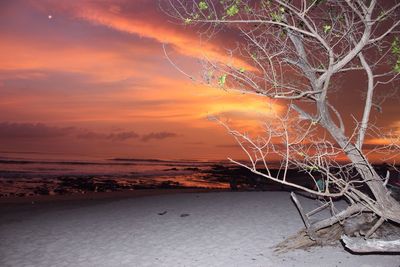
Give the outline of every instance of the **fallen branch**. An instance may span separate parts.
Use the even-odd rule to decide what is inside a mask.
[[[300,214],[307,229],[309,229],[311,224],[308,217],[305,213],[303,208],[295,193],[293,192],[291,192],[291,196],[293,200],[297,207]]]
[[[369,239],[365,240],[364,238],[351,238],[346,235],[342,235],[342,237],[341,238],[347,248],[354,252],[362,253],[379,252],[400,252],[400,239],[398,240],[389,241],[373,239]]]

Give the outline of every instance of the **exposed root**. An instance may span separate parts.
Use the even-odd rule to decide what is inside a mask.
[[[280,243],[276,245],[274,251],[278,253],[283,253],[291,250],[298,249],[303,249],[305,250],[312,247],[317,246],[330,246],[339,245],[341,236],[344,231],[342,226],[337,223],[330,227],[326,228],[320,230],[315,233],[316,237],[316,240],[311,240],[307,234],[305,228],[296,234],[289,237]]]

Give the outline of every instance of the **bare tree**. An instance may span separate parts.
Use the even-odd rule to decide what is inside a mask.
[[[394,160],[399,151],[399,139],[395,134],[383,133],[370,121],[371,113],[375,110],[382,112],[384,100],[390,96],[395,97],[400,75],[400,41],[396,36],[400,29],[400,2],[396,0],[391,1],[369,0],[234,0],[164,0],[161,6],[170,16],[195,29],[208,39],[226,29],[241,36],[227,53],[240,60],[225,62],[206,59],[204,63],[204,84],[281,100],[281,105],[286,107],[286,112],[280,113],[277,120],[265,124],[265,136],[254,138],[233,129],[227,123],[217,119],[237,141],[248,157],[248,162],[232,161],[263,177],[310,193],[324,199],[326,203],[311,214],[330,205],[332,212],[332,217],[312,223],[293,194],[305,222],[308,235],[312,238],[318,238],[316,232],[356,214],[371,213],[377,218],[365,235],[367,239],[386,221],[400,222],[400,204],[391,195],[386,185],[389,177],[380,177],[368,158],[371,154],[381,152]],[[343,113],[333,100],[336,93],[348,97],[357,93],[355,101],[363,101],[361,115],[350,120],[343,117]],[[364,82],[359,84],[349,92],[343,92],[342,80],[348,78],[363,75]],[[311,183],[300,183],[288,176],[288,171],[292,167],[307,173]],[[374,148],[365,147],[365,139],[374,135],[387,140],[387,145]],[[332,199],[345,196],[349,204],[346,210],[336,211]],[[269,164],[271,157],[280,159],[281,167],[278,173],[272,172]],[[400,242],[390,243],[393,252],[393,245]]]

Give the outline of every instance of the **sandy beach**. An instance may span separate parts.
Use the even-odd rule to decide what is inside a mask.
[[[0,266],[193,266],[377,266],[398,267],[400,262],[400,255],[354,255],[347,252],[340,245],[336,247],[313,248],[308,251],[298,250],[280,254],[273,251],[273,246],[296,232],[303,226],[300,218],[287,192],[210,192],[210,193],[171,191],[163,195],[148,192],[140,197],[105,197],[89,200],[82,199],[49,202],[45,201],[12,203],[1,203],[0,236]],[[316,205],[314,201],[302,198],[305,208],[310,209]]]

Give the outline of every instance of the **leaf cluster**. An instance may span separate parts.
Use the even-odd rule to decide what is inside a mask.
[[[391,45],[391,51],[394,56],[395,56],[396,60],[396,62],[394,66],[394,71],[398,73],[400,73],[400,42],[398,37],[395,37]]]

